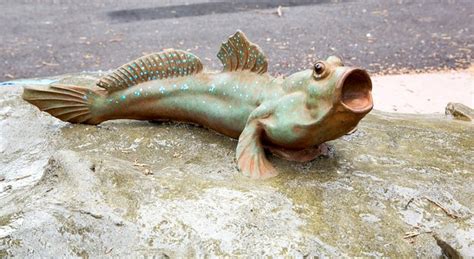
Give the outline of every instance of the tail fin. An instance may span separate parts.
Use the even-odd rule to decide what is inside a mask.
[[[43,85],[25,86],[22,98],[42,110],[63,121],[74,123],[93,124],[98,124],[103,121],[96,109],[93,108],[94,100],[103,96],[105,91],[100,89],[80,86],[66,85],[53,85]]]

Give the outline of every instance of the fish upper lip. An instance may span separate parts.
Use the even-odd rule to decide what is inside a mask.
[[[367,72],[363,69],[357,68],[352,68],[347,70],[337,82],[338,96],[337,100],[344,108],[354,113],[361,114],[365,114],[369,112],[373,107],[373,101],[371,92],[372,90],[372,83],[370,77]]]

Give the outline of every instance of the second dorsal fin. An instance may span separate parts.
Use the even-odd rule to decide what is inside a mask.
[[[180,50],[168,49],[161,52],[150,54],[139,58],[122,66],[98,80],[97,86],[104,88],[110,93],[127,88],[145,81],[156,80],[174,77],[179,77],[199,73],[203,68],[201,61],[194,55],[188,52]]]
[[[223,71],[234,71],[247,70],[260,74],[266,73],[268,65],[267,60],[261,49],[256,45],[250,42],[246,37],[241,31],[237,31],[233,36],[229,37],[228,41],[222,44],[217,56],[220,59],[224,66]]]

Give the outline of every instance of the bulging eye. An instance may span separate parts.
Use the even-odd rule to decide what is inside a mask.
[[[315,78],[319,79],[325,76],[326,68],[325,64],[322,62],[317,62],[314,66],[314,74]]]
[[[335,56],[331,56],[329,57],[328,57],[326,61],[329,63],[333,64],[337,66],[344,66],[343,62],[342,61],[339,57]]]

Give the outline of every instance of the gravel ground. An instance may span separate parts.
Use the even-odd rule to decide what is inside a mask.
[[[365,67],[372,73],[383,74],[402,73],[408,71],[424,71],[466,68],[471,64],[471,57],[474,47],[473,0],[449,0],[445,1],[425,0],[386,0],[346,1],[314,0],[292,1],[286,0],[268,1],[205,1],[201,0],[175,1],[85,0],[81,1],[65,0],[2,0],[0,6],[3,14],[0,18],[0,63],[0,81],[22,78],[46,76],[83,71],[109,70],[144,54],[171,47],[189,50],[198,55],[209,69],[219,69],[221,65],[215,56],[222,41],[239,29],[245,32],[250,39],[261,46],[270,60],[270,72],[276,74],[288,74],[307,67],[316,60],[334,54],[342,56],[347,64]]]

